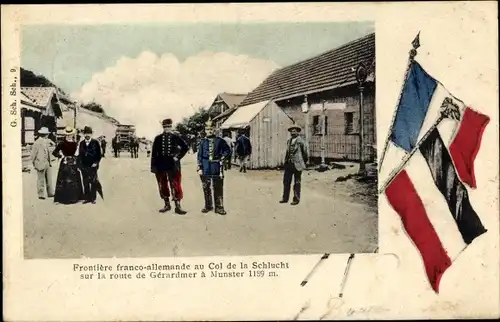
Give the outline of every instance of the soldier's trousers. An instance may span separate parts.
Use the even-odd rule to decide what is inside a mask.
[[[181,184],[181,172],[176,170],[174,171],[170,171],[155,173],[158,185],[160,197],[166,201],[172,194],[172,199],[175,201],[180,201],[183,197],[183,192]]]
[[[204,194],[205,202],[205,208],[209,209],[213,209],[214,201],[215,203],[215,209],[223,209],[223,179],[218,176],[201,176],[202,185]],[[213,196],[212,193],[212,185],[213,187]]]

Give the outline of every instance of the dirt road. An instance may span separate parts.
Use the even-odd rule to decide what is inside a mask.
[[[282,190],[282,173],[278,171],[250,171],[246,174],[239,173],[237,167],[227,171],[224,185],[226,216],[221,216],[214,213],[202,214],[203,196],[194,155],[189,154],[182,160],[184,193],[183,208],[189,213],[182,217],[169,212],[162,214],[157,211],[162,205],[154,176],[149,172],[149,160],[143,154],[137,159],[130,159],[128,155],[117,159],[109,157],[102,160],[99,176],[104,188],[105,200],[98,198],[96,204],[55,205],[51,199],[39,200],[36,194],[36,173],[23,173],[24,195],[24,249],[26,258],[137,257],[289,254],[371,252],[378,246],[376,200],[363,185],[347,183],[335,183],[334,179],[339,173],[353,170],[333,170],[325,173],[311,172],[304,173],[302,199],[298,206],[278,203]]]

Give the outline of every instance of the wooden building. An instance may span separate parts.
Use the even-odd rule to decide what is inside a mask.
[[[292,119],[276,104],[272,101],[264,101],[240,107],[221,125],[221,130],[226,131],[231,131],[234,140],[236,137],[236,132],[241,129],[245,129],[248,136],[251,142],[253,151],[248,164],[248,169],[256,169],[275,168],[283,165],[285,155],[287,146],[286,144],[288,137],[288,129],[293,123]]]
[[[375,93],[375,33],[366,36],[343,45],[320,55],[275,71],[269,77],[247,96],[240,106],[249,105],[271,99],[304,130],[304,134],[309,146],[311,160],[315,163],[319,161],[321,156],[321,145],[323,106],[326,126],[325,131],[325,155],[328,160],[360,161],[360,90],[356,78],[356,69],[361,62],[367,69],[368,75],[363,87],[363,109],[364,113],[363,126],[363,161],[372,162],[376,158]]]
[[[220,128],[221,124],[226,120],[234,113],[239,105],[245,98],[248,94],[242,94],[228,93],[224,92],[217,95],[209,109],[209,112],[216,128]]]
[[[61,93],[56,93],[56,87],[21,87],[21,110],[21,143],[24,147],[27,144],[31,144],[35,141],[36,134],[41,127],[47,127],[54,136],[58,133],[58,120],[63,119],[63,113],[68,111],[73,108],[73,102]]]

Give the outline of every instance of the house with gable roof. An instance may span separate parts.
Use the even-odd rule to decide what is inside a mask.
[[[74,108],[74,103],[62,93],[57,91],[56,87],[21,87],[20,95],[21,111],[21,142],[23,146],[34,142],[36,134],[41,127],[47,127],[51,133],[55,136],[58,130],[58,120],[61,120],[67,112]]]
[[[224,92],[218,94],[209,108],[209,112],[212,117],[212,120],[216,128],[220,128],[221,124],[234,113],[242,101],[246,98],[247,94],[229,93]]]

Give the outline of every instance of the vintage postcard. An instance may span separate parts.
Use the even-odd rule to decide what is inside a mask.
[[[259,320],[461,318],[492,318],[500,316],[498,87],[497,8],[494,2],[434,3],[344,3],[2,6],[2,160],[4,243],[4,317],[10,321]]]

